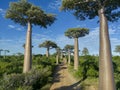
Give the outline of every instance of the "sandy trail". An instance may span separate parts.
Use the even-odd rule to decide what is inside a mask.
[[[80,90],[78,87],[78,86],[80,82],[75,80],[69,73],[67,67],[67,65],[62,63],[63,64],[58,65],[55,72],[54,79],[53,83],[50,89],[51,90]]]

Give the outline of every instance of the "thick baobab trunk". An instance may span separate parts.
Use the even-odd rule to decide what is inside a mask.
[[[98,13],[99,13],[100,21],[100,48],[99,55],[100,53],[99,58],[99,90],[116,90],[115,85],[114,77],[113,73],[114,75],[113,71],[112,60],[111,49],[110,42],[109,38],[108,25],[107,19],[104,13],[104,8],[100,9]]]
[[[79,60],[79,56],[78,49],[79,51],[78,46],[78,38],[75,38],[74,49],[74,69],[77,70],[78,70]]]
[[[71,53],[72,52],[68,51],[68,64],[72,63],[71,62]]]
[[[24,58],[24,62],[23,73],[25,73],[29,71],[32,67],[32,53],[31,40],[32,29],[31,24],[32,23],[28,22],[28,28],[26,38],[25,51]]]
[[[49,48],[47,48],[46,55],[46,57],[49,57]]]

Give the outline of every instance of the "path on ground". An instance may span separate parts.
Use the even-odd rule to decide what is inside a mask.
[[[59,65],[58,65],[55,72],[53,83],[50,89],[51,90],[80,90],[78,87],[78,86],[80,82],[75,80],[69,73],[67,67],[67,65],[63,63]]]

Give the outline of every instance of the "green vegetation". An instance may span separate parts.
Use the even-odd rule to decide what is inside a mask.
[[[33,56],[33,66],[32,64],[33,69],[31,70],[29,71],[31,72],[26,73],[22,73],[23,65],[23,60],[24,56],[22,55],[20,56],[6,56],[5,60],[2,56],[0,59],[0,90],[41,90],[41,88],[50,88],[50,86],[52,79],[52,73],[55,67],[55,57],[53,56],[49,57],[49,59],[44,56],[37,55]]]
[[[96,88],[95,90],[97,89],[98,90],[98,83],[99,71],[99,67],[98,63],[99,57],[97,56],[93,56],[87,55],[85,56],[80,56],[80,64],[78,70],[79,71],[75,71],[73,67],[73,61],[69,67],[69,71],[77,80],[81,80],[82,82],[81,81],[80,86],[82,89],[80,90],[93,90],[89,88],[93,87]],[[120,61],[120,56],[113,56],[112,60],[113,59],[114,74],[115,78],[116,86],[117,89],[115,90],[120,90],[120,64],[119,59]]]

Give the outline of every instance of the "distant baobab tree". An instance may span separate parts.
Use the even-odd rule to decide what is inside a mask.
[[[46,53],[46,57],[49,57],[49,50],[53,48],[56,48],[57,46],[57,44],[56,43],[49,40],[44,41],[42,44],[39,45],[40,48],[43,47],[47,49]]]
[[[88,33],[89,35],[89,29],[85,28],[72,28],[68,29],[65,33],[65,37],[66,36],[69,38],[73,38],[75,42],[74,43],[74,69],[77,70],[78,70],[79,60],[79,50],[78,39],[79,37],[83,37],[87,35]]]
[[[9,53],[11,51],[7,50],[3,50],[4,52],[4,60],[6,57],[6,53]]]
[[[67,44],[64,48],[66,50],[68,54],[68,64],[72,63],[71,62],[71,53],[73,52],[74,46],[75,45],[71,45]]]
[[[87,48],[85,46],[82,51],[82,55],[86,55],[85,56],[89,54],[89,52]]]
[[[56,64],[59,64],[60,53],[60,49],[61,50],[59,46],[58,46],[54,49],[56,49]]]
[[[23,73],[26,73],[31,70],[32,66],[32,52],[31,48],[32,44],[32,29],[33,25],[37,25],[44,28],[48,28],[46,27],[49,26],[56,20],[55,15],[51,14],[48,14],[43,11],[40,7],[36,6],[31,3],[28,2],[28,0],[20,0],[17,2],[11,2],[10,5],[9,9],[6,12],[6,18],[13,20],[16,23],[18,23],[23,26],[28,26],[26,38],[26,42],[24,58],[24,62]]]
[[[119,46],[118,44],[115,48],[114,52],[115,52],[119,53],[120,56],[120,44]]]
[[[1,57],[1,53],[3,50],[4,49],[0,49],[0,55]]]

